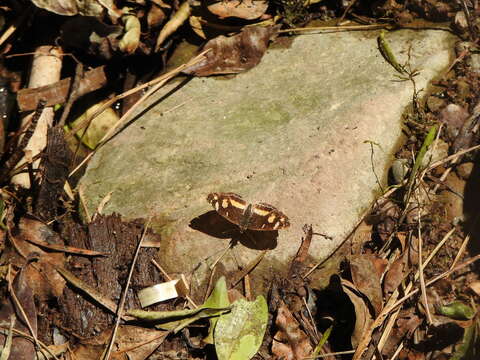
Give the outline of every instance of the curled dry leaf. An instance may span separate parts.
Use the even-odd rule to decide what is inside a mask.
[[[263,15],[264,15],[268,7],[268,1],[262,0],[223,0],[221,1],[216,1],[211,4],[207,6],[208,10],[215,15],[221,18],[234,17],[243,19],[248,20],[252,20],[257,19]]]
[[[204,76],[224,74],[235,74],[252,68],[258,64],[266,51],[270,40],[272,40],[277,36],[278,30],[278,26],[272,26],[268,27],[247,27],[239,34],[230,37],[220,36],[209,41],[205,46],[203,50],[211,49],[205,54],[205,59],[197,64],[186,69],[183,73],[199,76]]]
[[[160,50],[161,46],[165,40],[179,28],[189,17],[191,13],[191,7],[188,1],[184,1],[177,11],[165,25],[160,32],[157,39],[155,49],[156,53]]]
[[[360,291],[369,299],[375,311],[375,315],[378,315],[383,306],[383,298],[380,278],[387,264],[386,259],[381,259],[371,254],[361,254],[352,258],[350,262],[350,268],[353,282],[358,289]]]
[[[353,305],[355,310],[355,327],[351,337],[352,346],[355,348],[358,344],[364,334],[365,330],[370,326],[373,321],[373,319],[363,298],[361,295],[361,292],[356,289],[355,285],[344,279],[342,279],[342,288],[345,293],[349,298]]]
[[[287,360],[292,359],[301,359],[309,356],[313,349],[306,334],[301,329],[298,323],[283,301],[277,311],[277,316],[275,322],[279,330],[274,337],[272,347],[272,353],[278,358],[282,358]]]
[[[118,44],[119,48],[121,51],[129,54],[133,54],[138,47],[140,42],[141,27],[139,19],[134,15],[127,15],[121,18],[123,19],[125,26],[125,33],[122,37]]]

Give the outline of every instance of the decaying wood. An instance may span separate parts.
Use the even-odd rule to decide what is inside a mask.
[[[47,141],[47,147],[45,155],[42,160],[42,179],[38,195],[36,199],[35,210],[35,215],[46,221],[52,220],[57,214],[57,209],[60,204],[58,201],[62,196],[64,184],[68,177],[70,158],[70,152],[64,138],[64,132],[62,128],[56,126],[48,130]]]
[[[67,245],[108,253],[110,255],[101,259],[89,259],[76,257],[69,269],[73,273],[105,296],[118,303],[128,273],[130,264],[133,258],[136,246],[141,236],[143,229],[143,225],[136,222],[123,222],[118,214],[106,216],[98,215],[93,222],[88,225],[87,233],[74,224],[64,229],[63,237],[72,241]],[[69,327],[77,334],[87,337],[112,326],[114,317],[92,301],[87,294],[78,295],[78,291],[68,288],[59,300],[61,310],[62,324]],[[142,248],[135,268],[130,289],[127,296],[125,308],[136,308],[140,306],[134,293],[140,289],[163,281],[160,273],[152,266],[150,261],[155,255],[158,250],[151,248]],[[148,309],[159,309],[155,305]]]

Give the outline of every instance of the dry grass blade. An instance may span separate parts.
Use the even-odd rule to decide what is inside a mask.
[[[394,314],[390,317],[388,322],[383,332],[378,344],[378,349],[382,350],[388,338],[399,313],[401,309],[399,307]],[[426,259],[423,265],[423,269],[428,265],[435,255],[441,248],[445,243],[451,236],[456,229],[452,228],[443,238],[436,246]],[[397,289],[389,300],[388,304],[394,303],[398,298],[398,291]],[[413,282],[410,282],[407,286],[405,290],[408,294],[413,286]],[[418,269],[414,277],[414,281],[417,281],[419,277],[419,271]]]
[[[421,231],[421,222],[420,211],[418,214],[418,238],[419,256],[418,271],[420,283],[420,287],[423,301],[427,317],[428,325],[432,325],[433,322],[431,314],[429,310],[428,301],[426,290],[424,274],[424,267],[422,257],[423,259],[423,241]]]
[[[465,238],[461,245],[457,254],[452,264],[451,265],[450,269],[453,269],[456,265],[460,259],[463,255],[470,240],[470,234],[468,234]]]
[[[364,335],[357,348],[353,357],[353,360],[360,360],[363,354],[366,350],[369,344],[374,330],[381,325],[389,314],[395,309],[418,292],[420,290],[416,289],[409,293],[392,304],[390,302],[382,311],[372,324],[365,330]],[[451,270],[449,270],[426,282],[425,286],[427,287],[431,285],[439,280],[444,278],[455,272],[460,270],[476,261],[480,260],[480,255],[478,255],[473,257]]]
[[[15,323],[16,318],[14,314],[10,314],[10,326],[9,328],[7,337],[4,345],[0,355],[0,360],[6,360],[10,357],[10,353],[12,344],[13,334],[13,330]]]
[[[37,339],[38,344],[42,350],[43,350],[49,354],[54,360],[60,360],[49,348],[46,344],[38,340]],[[14,333],[27,339],[34,341],[34,338],[26,333],[16,329],[12,329],[13,333]],[[0,325],[0,332],[5,333],[10,330],[7,327]],[[47,358],[49,357],[44,357]]]

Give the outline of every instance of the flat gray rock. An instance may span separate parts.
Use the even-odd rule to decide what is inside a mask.
[[[82,181],[87,206],[93,211],[108,192],[114,192],[103,212],[117,212],[128,218],[153,218],[153,227],[164,236],[160,254],[162,265],[171,273],[182,272],[187,273],[208,256],[213,256],[228,245],[231,234],[205,199],[210,192],[226,191],[238,193],[251,202],[262,201],[273,205],[290,217],[291,227],[276,233],[266,232],[255,234],[255,245],[249,240],[251,236],[241,238],[241,245],[235,247],[235,260],[230,252],[222,261],[226,271],[236,270],[237,262],[244,266],[259,254],[258,248],[272,248],[252,275],[264,279],[255,285],[261,287],[273,272],[283,273],[300,245],[304,224],[312,224],[315,231],[328,234],[333,240],[314,237],[310,251],[313,261],[319,261],[332,253],[352,230],[380,190],[374,171],[382,182],[400,141],[402,117],[412,100],[413,88],[410,81],[397,81],[396,72],[379,53],[376,32],[345,32],[298,36],[288,48],[271,48],[256,68],[232,78],[195,78],[172,93],[178,82],[162,90],[151,104],[133,123],[105,146],[94,156]],[[410,48],[410,65],[421,72],[416,78],[417,89],[427,88],[429,82],[451,63],[454,38],[445,31],[402,31],[386,34],[387,38],[400,62],[405,63]]]

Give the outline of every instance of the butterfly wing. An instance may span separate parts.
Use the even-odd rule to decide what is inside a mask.
[[[290,225],[288,217],[277,209],[271,205],[264,203],[258,203],[251,206],[251,212],[248,223],[248,229],[252,230],[261,231],[273,231],[281,229],[286,228]]]
[[[208,195],[207,200],[214,208],[220,215],[232,223],[240,226],[244,219],[244,212],[248,205],[246,201],[242,199],[240,195],[233,193],[212,193]]]

